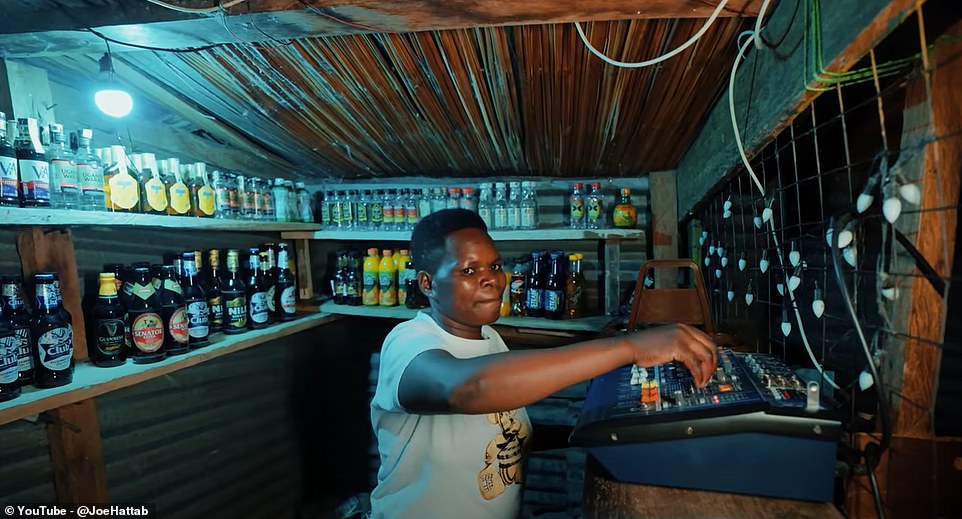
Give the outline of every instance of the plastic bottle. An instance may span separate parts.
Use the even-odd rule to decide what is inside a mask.
[[[581,229],[585,227],[585,200],[583,192],[583,184],[579,182],[572,184],[572,191],[569,196],[569,227],[576,229]]]
[[[507,205],[507,229],[521,229],[521,201],[522,197],[521,188],[521,182],[513,181],[509,183],[509,193]]]
[[[520,224],[522,229],[534,229],[538,227],[538,207],[534,182],[526,181],[522,183],[522,192],[521,209]]]
[[[445,209],[455,209],[460,207],[461,189],[457,187],[452,187],[447,189],[448,195],[445,201]]]
[[[397,305],[397,271],[395,265],[395,261],[392,249],[383,249],[380,262],[378,268],[378,282],[380,290],[379,297],[379,304],[382,306],[393,306]]]
[[[474,188],[470,187],[463,187],[462,190],[462,196],[460,200],[460,208],[472,211],[478,213],[477,204],[477,200],[475,199]]]
[[[495,184],[495,196],[492,213],[493,217],[493,225],[492,229],[497,230],[503,230],[507,229],[507,206],[506,183],[499,182]]]
[[[407,264],[410,262],[409,249],[400,249],[396,257],[397,279],[397,305],[406,305],[407,293],[407,281],[409,273],[407,270]]]
[[[622,188],[619,202],[615,207],[613,211],[612,222],[615,228],[634,228],[637,224],[637,219],[636,210],[631,201],[630,192],[630,188]]]
[[[418,207],[419,219],[427,216],[432,213],[431,202],[431,196],[429,188],[422,188],[420,191],[420,195],[418,198]]]
[[[362,304],[366,306],[371,306],[378,305],[380,297],[379,284],[379,261],[378,250],[375,248],[368,248],[367,255],[364,259],[362,275],[363,279]]]
[[[356,192],[348,190],[344,192],[341,198],[341,228],[346,229],[353,229],[356,223],[355,218]]]
[[[489,229],[493,229],[493,205],[491,195],[491,183],[481,183],[479,186],[479,198],[477,206],[477,212],[479,216],[485,223]]]
[[[360,192],[355,209],[357,225],[358,230],[370,230],[371,226],[370,216],[371,194],[371,190],[364,190]]]
[[[586,227],[590,229],[599,229],[603,227],[605,218],[603,196],[600,187],[600,183],[595,182],[590,184],[590,190],[586,198],[586,209],[585,213]]]
[[[406,223],[405,228],[408,230],[412,230],[416,224],[417,224],[421,217],[419,210],[418,198],[416,189],[409,189],[405,199],[406,204],[405,211]],[[399,289],[401,288],[399,284]]]

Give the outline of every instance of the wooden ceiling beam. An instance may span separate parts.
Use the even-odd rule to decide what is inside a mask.
[[[707,18],[714,9],[714,2],[699,0],[576,0],[556,1],[424,0],[405,2],[386,0],[354,0],[347,3],[321,0],[249,0],[232,6],[223,12],[191,14],[168,9],[145,1],[119,1],[111,8],[70,7],[54,4],[43,11],[10,5],[0,26],[0,55],[10,58],[99,51],[104,48],[103,40],[86,29],[92,28],[114,39],[146,46],[182,49],[223,43],[260,42],[298,38],[371,32],[410,32],[478,27],[634,19]],[[728,17],[754,17],[763,0],[730,0],[719,16]],[[195,9],[217,4],[214,0],[168,0],[179,5]],[[115,45],[114,51],[137,49]]]

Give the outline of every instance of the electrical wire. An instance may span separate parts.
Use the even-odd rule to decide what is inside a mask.
[[[734,89],[735,75],[740,64],[749,45],[754,42],[754,38],[748,38],[741,46],[737,55],[730,75],[728,92],[730,117],[737,147],[742,161],[748,172],[763,198],[766,194],[763,186],[751,165],[747,157],[737,122],[734,103]],[[753,35],[752,31],[744,31],[737,36],[740,40],[742,36],[749,35]]]
[[[755,43],[755,47],[760,49],[765,45],[761,35],[763,18],[769,6],[771,0],[764,0],[757,16],[754,28],[754,33],[753,38]]]
[[[247,1],[248,0],[231,0],[222,3],[218,2],[215,6],[204,8],[197,8],[185,7],[168,3],[161,0],[146,0],[147,2],[175,11],[179,12],[195,14],[214,13],[234,6]]]
[[[109,42],[124,46],[135,48],[160,52],[177,53],[191,53],[215,48],[227,45],[224,43],[219,43],[195,47],[184,48],[182,49],[157,47],[126,42],[109,37],[90,27],[86,27],[84,30],[93,34],[107,42]]]
[[[685,50],[699,40],[715,21],[729,0],[722,0],[717,6],[701,29],[687,41],[678,47],[656,58],[639,62],[624,62],[612,59],[605,55],[591,44],[582,28],[580,22],[573,22],[581,39],[587,48],[596,56],[611,65],[624,68],[640,68],[656,64],[671,58]]]

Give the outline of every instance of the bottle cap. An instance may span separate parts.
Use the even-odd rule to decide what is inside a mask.
[[[367,254],[370,256],[376,256],[378,253],[378,249],[376,248],[368,248],[367,250]]]
[[[392,256],[393,254],[393,253],[392,249],[382,249],[382,256]]]

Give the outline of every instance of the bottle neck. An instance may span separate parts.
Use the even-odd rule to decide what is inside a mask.
[[[48,314],[53,313],[59,308],[59,295],[57,290],[53,283],[44,283],[36,285],[36,307],[37,311],[43,314]]]
[[[25,303],[21,286],[16,283],[3,284],[2,291],[2,306],[13,312],[19,311],[24,309]]]

